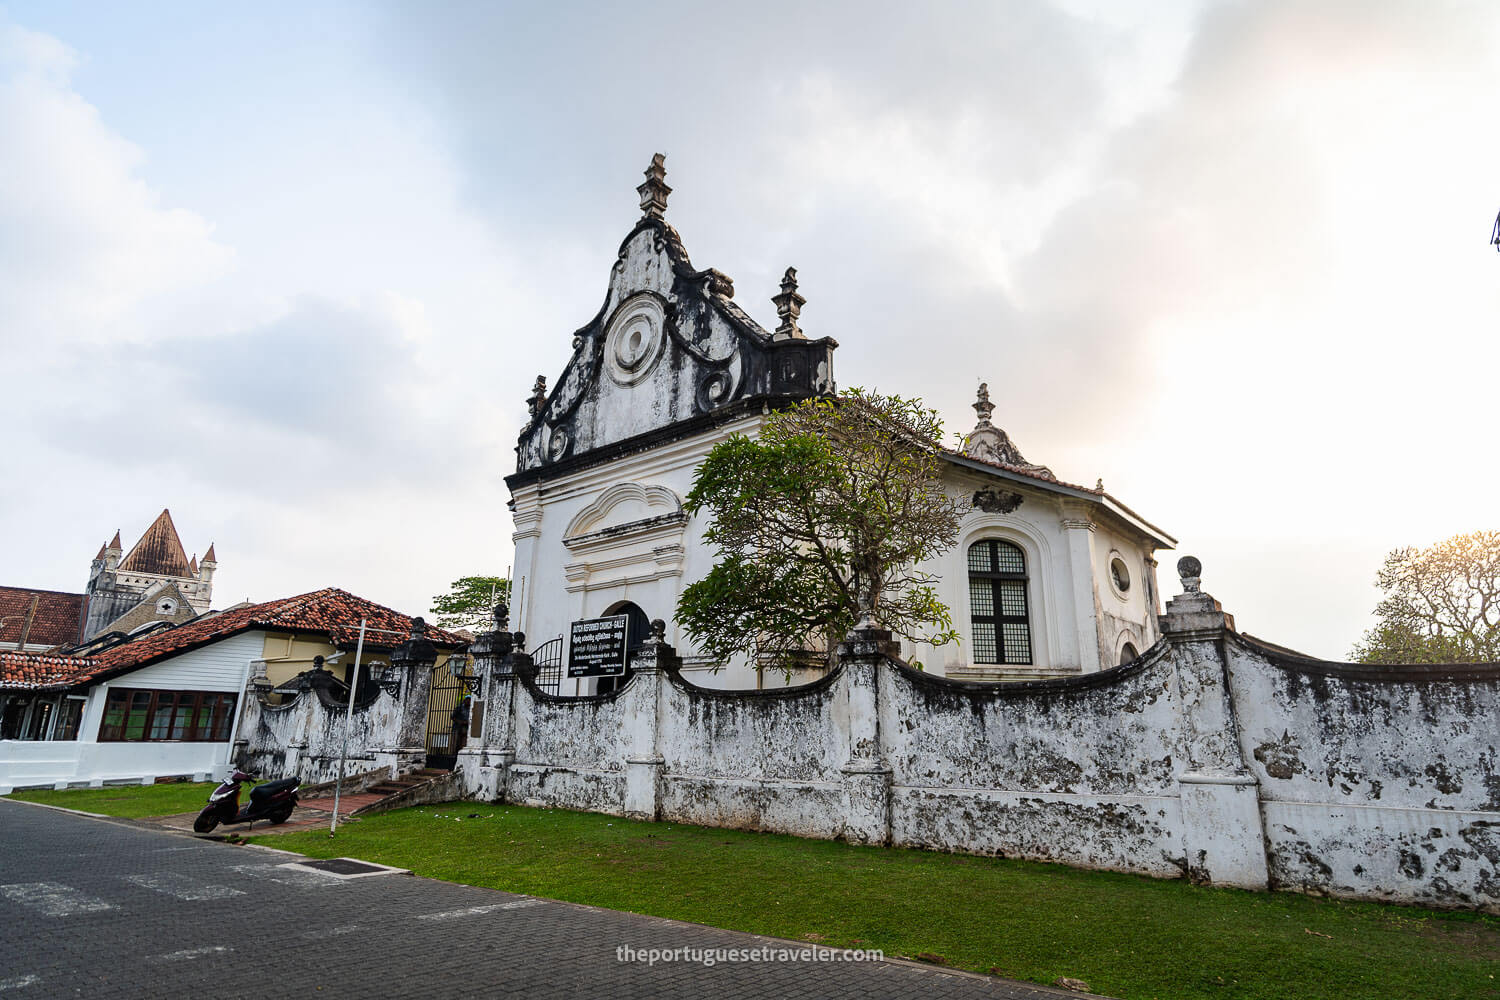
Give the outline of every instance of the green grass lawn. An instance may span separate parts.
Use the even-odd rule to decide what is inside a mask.
[[[22,790],[13,792],[7,797],[123,818],[136,818],[177,814],[200,811],[217,783],[197,783],[173,782],[145,786],[139,785],[110,786],[96,789],[38,790]]]
[[[419,875],[828,945],[883,949],[888,956],[934,956],[954,966],[1048,984],[1061,975],[1085,980],[1095,992],[1126,998],[1500,998],[1500,918],[1320,899],[1287,893],[1252,893],[1033,863],[898,849],[867,848],[784,836],[626,820],[593,814],[455,802],[386,814],[341,827],[337,835],[302,833],[252,839],[318,857],[351,856],[411,869]]]

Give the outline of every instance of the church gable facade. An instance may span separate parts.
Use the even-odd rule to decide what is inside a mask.
[[[538,378],[529,421],[519,438],[516,482],[537,480],[617,454],[648,435],[673,428],[684,434],[733,410],[743,412],[766,401],[793,399],[832,391],[832,339],[806,340],[795,321],[801,302],[791,270],[784,284],[783,323],[774,334],[763,329],[734,303],[732,279],[715,269],[695,270],[676,231],[663,220],[668,189],[661,155],[656,156],[640,188],[643,217],[620,246],[603,306],[592,321],[573,335],[573,353],[551,394],[546,393],[545,378]]]
[[[213,577],[217,567],[215,548],[210,543],[202,561],[187,555],[168,510],[164,509],[129,552],[123,554],[119,531],[109,543],[101,547],[93,562],[84,595],[86,612],[82,639],[86,641],[105,632],[130,630],[151,621],[185,622],[210,609]]]
[[[217,565],[214,544],[210,544],[202,560],[187,555],[168,510],[163,510],[128,553],[124,552],[119,531],[99,549],[91,563],[84,593],[69,593],[0,586],[0,651],[38,652],[79,646],[107,633],[129,633],[153,622],[180,624],[210,610],[213,580]]]
[[[682,588],[710,572],[717,555],[682,505],[698,466],[714,446],[735,432],[754,436],[773,407],[835,391],[832,338],[808,339],[798,325],[804,301],[790,267],[773,299],[779,323],[768,332],[733,302],[733,282],[719,271],[694,269],[676,231],[663,220],[668,189],[661,156],[656,156],[640,188],[642,217],[622,243],[599,314],[573,336],[571,356],[551,393],[539,377],[517,447],[516,472],[507,478],[515,524],[516,623],[534,649],[560,637],[565,659],[572,622],[624,614],[638,637],[649,620],[661,618],[693,681],[709,687],[752,688],[786,683],[779,671],[758,672],[749,660],[720,665],[700,656],[672,619]],[[993,407],[981,386],[978,423],[961,450],[948,453],[944,485],[965,511],[960,544],[923,568],[936,576],[962,642],[902,650],[933,672],[974,681],[1062,676],[1096,670],[1133,658],[1158,638],[1154,551],[1174,542],[1102,491],[1060,482],[1047,467],[1030,464],[990,417]],[[561,694],[591,694],[601,689],[598,681],[564,679]]]

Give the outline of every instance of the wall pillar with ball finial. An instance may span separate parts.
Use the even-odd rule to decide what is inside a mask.
[[[1170,645],[1181,715],[1184,759],[1180,761],[1177,779],[1180,799],[1181,829],[1189,878],[1196,882],[1265,890],[1269,883],[1265,833],[1261,815],[1258,783],[1245,761],[1229,679],[1226,640],[1235,623],[1214,598],[1201,590],[1201,562],[1188,555],[1177,562],[1184,592],[1168,602],[1160,621],[1164,638]]]
[[[893,769],[884,754],[884,742],[880,729],[880,671],[888,668],[888,660],[899,657],[900,645],[891,631],[880,627],[874,618],[874,609],[862,600],[860,620],[837,647],[839,669],[842,674],[847,700],[844,714],[848,728],[848,758],[841,768],[842,779],[841,800],[843,819],[840,839],[859,844],[890,844],[892,837],[892,809]]]
[[[515,757],[513,716],[515,669],[513,655],[524,636],[509,632],[509,606],[501,601],[493,609],[494,630],[480,634],[468,647],[472,662],[474,704],[470,742],[459,753],[461,778],[466,796],[488,801],[503,801],[510,766]]]
[[[436,646],[426,636],[426,625],[423,618],[412,618],[409,638],[393,650],[390,656],[390,667],[401,679],[401,714],[395,746],[383,748],[376,756],[377,761],[388,764],[399,775],[426,765],[426,733],[428,714],[428,701],[433,671],[438,653]]]
[[[656,820],[660,818],[662,795],[662,776],[665,762],[661,745],[662,719],[666,709],[667,683],[666,672],[679,670],[680,662],[674,648],[665,641],[665,622],[659,618],[651,621],[651,636],[635,652],[631,661],[632,677],[620,695],[624,705],[622,743],[625,754],[624,814],[633,819]]]

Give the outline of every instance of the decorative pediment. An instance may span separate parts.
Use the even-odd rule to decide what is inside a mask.
[[[987,384],[982,383],[978,386],[976,403],[972,404],[978,415],[978,420],[974,429],[965,437],[962,450],[965,455],[983,461],[1013,467],[1030,475],[1055,481],[1055,477],[1048,467],[1028,463],[1004,430],[991,424],[991,415],[996,407],[990,401]]]
[[[541,377],[528,404],[530,418],[517,445],[517,474],[531,472],[684,423],[736,404],[763,398],[798,398],[833,392],[832,339],[807,340],[795,322],[803,300],[790,269],[776,302],[783,324],[774,335],[760,326],[733,301],[734,283],[717,269],[695,269],[676,231],[663,218],[668,193],[660,156],[656,157],[641,188],[643,217],[621,243],[602,308],[592,321],[574,334],[572,356],[549,394]]]
[[[688,517],[677,494],[668,488],[630,482],[617,484],[606,489],[591,503],[576,514],[564,533],[564,545],[573,550],[582,550],[658,537],[679,535],[687,523]]]

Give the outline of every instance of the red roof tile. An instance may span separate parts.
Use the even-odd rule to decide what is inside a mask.
[[[1066,482],[1056,478],[1038,474],[1033,467],[1021,466],[978,458],[957,450],[943,448],[942,452],[948,456],[999,469],[1045,483],[1062,486],[1104,497],[1104,491],[1090,487]]]
[[[92,668],[94,661],[82,658],[2,651],[0,655],[0,688],[17,689],[37,689],[67,686],[69,679]]]
[[[119,570],[126,572],[138,572],[177,577],[191,577],[187,556],[171,518],[169,510],[164,509],[142,537],[120,563]]]
[[[27,644],[51,646],[76,643],[81,639],[83,594],[0,586],[0,642],[18,644],[25,630]]]
[[[327,636],[336,647],[354,649],[358,636],[361,618],[369,619],[365,649],[386,652],[408,639],[412,620],[409,616],[333,587],[293,597],[235,608],[196,619],[174,628],[157,631],[87,657],[51,658],[73,665],[73,672],[60,674],[47,684],[61,688],[98,681],[251,629]],[[0,659],[0,687],[38,686],[31,680],[36,670],[17,664],[13,677],[10,662]],[[425,636],[441,649],[456,649],[467,642],[456,634],[430,625]]]

